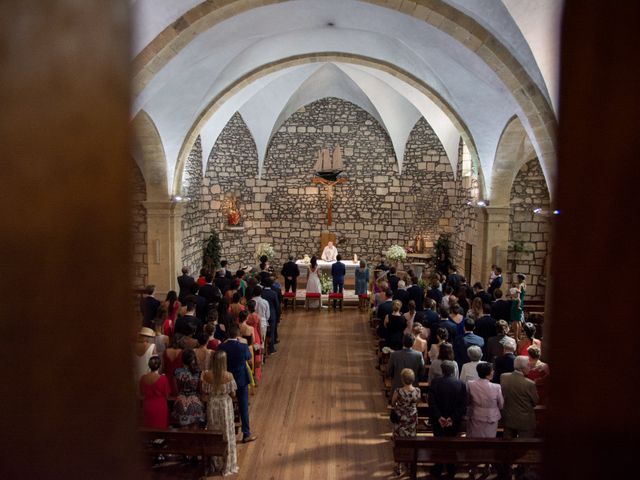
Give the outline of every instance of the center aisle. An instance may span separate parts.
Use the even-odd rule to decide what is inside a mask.
[[[374,368],[375,358],[367,315],[350,308],[334,313],[325,310],[305,311],[301,308],[294,313],[287,311],[279,329],[280,341],[277,354],[270,356],[264,371],[264,379],[256,395],[250,398],[251,431],[259,437],[251,444],[238,444],[240,475],[236,478],[266,480],[293,480],[389,478],[393,469],[392,446],[390,439],[391,423],[381,412],[385,412],[386,403],[382,393],[379,372]]]

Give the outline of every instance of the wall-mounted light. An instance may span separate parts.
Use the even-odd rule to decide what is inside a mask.
[[[189,197],[185,197],[178,195],[171,197],[171,202],[176,203],[183,203],[188,202],[192,199]]]
[[[490,203],[486,200],[480,200],[478,201],[477,201],[476,205],[480,207],[484,207],[488,206],[488,203]]]
[[[542,213],[542,208],[535,208],[533,211],[534,214],[538,214]]]
[[[554,210],[553,213],[554,215],[558,215],[560,214],[560,210]]]

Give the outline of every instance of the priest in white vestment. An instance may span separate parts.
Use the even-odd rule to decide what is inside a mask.
[[[336,261],[336,257],[338,253],[337,249],[333,244],[333,242],[329,241],[327,245],[325,247],[321,256],[321,260],[328,262],[332,262]]]

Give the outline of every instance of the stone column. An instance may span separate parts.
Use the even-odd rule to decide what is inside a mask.
[[[181,268],[181,251],[182,237],[181,224],[183,205],[170,201],[148,201],[143,203],[147,211],[147,229],[148,283],[156,285],[156,294],[158,298],[170,290],[175,290],[177,286],[177,277]]]
[[[484,256],[482,275],[480,280],[484,285],[489,277],[491,265],[496,264],[506,272],[509,235],[510,207],[486,207],[485,232]]]

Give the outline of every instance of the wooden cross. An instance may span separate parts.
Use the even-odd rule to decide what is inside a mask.
[[[337,184],[341,184],[346,182],[349,180],[346,178],[339,178],[333,181],[320,177],[312,177],[312,183],[317,184],[321,184],[325,186],[325,190],[327,195],[327,225],[331,227],[332,221],[332,211],[333,191],[333,187]]]

